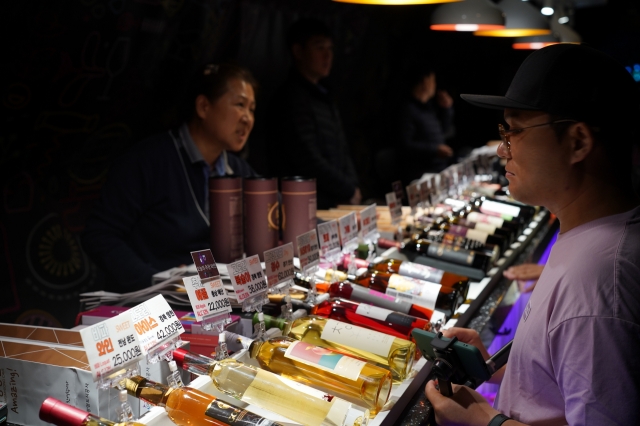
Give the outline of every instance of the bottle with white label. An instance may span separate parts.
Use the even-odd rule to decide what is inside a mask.
[[[348,401],[369,410],[370,416],[375,416],[382,408],[390,395],[392,384],[392,376],[388,370],[364,361],[336,352],[288,337],[281,336],[264,341],[256,340],[248,344],[249,353],[259,364],[261,368],[294,381],[305,384]],[[271,321],[265,317],[265,322]]]
[[[370,329],[394,336],[402,339],[411,340],[411,331],[415,328],[419,328],[427,331],[431,330],[431,325],[429,321],[424,319],[372,305],[339,298],[333,298],[314,307],[310,314],[324,317]]]
[[[218,361],[181,349],[173,352],[174,359],[182,368],[192,373],[200,375],[208,375],[218,390],[232,397],[242,401],[271,411],[303,425],[314,426],[333,426],[344,425],[352,403],[282,377],[270,372],[247,365],[231,358]],[[361,425],[368,423],[368,412],[367,419],[362,419],[357,423]]]
[[[414,343],[403,339],[354,325],[312,315],[289,322],[278,321],[271,317],[272,323],[282,330],[283,334],[293,338],[313,345],[335,350],[341,353],[366,360],[391,371],[394,382],[402,382],[411,370],[415,357],[416,348]],[[265,324],[267,319],[265,315]]]

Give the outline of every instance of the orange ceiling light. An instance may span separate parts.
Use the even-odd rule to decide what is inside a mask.
[[[378,5],[417,5],[428,4],[447,3],[458,2],[463,0],[332,0],[335,2],[350,3],[355,4]]]
[[[555,36],[550,34],[550,35],[541,36],[521,37],[515,39],[512,45],[512,48],[518,50],[537,50],[550,45],[559,43],[559,40]]]
[[[503,0],[497,5],[505,14],[506,21],[504,29],[490,30],[479,30],[473,33],[479,36],[504,37],[512,37],[539,36],[551,34],[549,24],[546,19],[542,16],[538,10],[527,2],[519,0]]]
[[[437,8],[432,15],[430,29],[438,31],[465,31],[469,32],[483,30],[499,30],[505,28],[505,17],[503,11],[489,0],[467,0],[460,3],[455,3],[443,5]]]

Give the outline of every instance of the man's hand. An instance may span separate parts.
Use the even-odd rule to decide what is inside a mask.
[[[436,94],[436,100],[439,106],[446,109],[451,108],[453,105],[453,100],[451,96],[447,92],[443,90],[439,90]]]
[[[453,152],[452,148],[445,144],[442,144],[437,147],[436,154],[440,157],[448,158],[453,156]]]
[[[429,381],[426,386],[425,392],[435,411],[435,418],[438,425],[443,426],[456,426],[460,425],[473,426],[486,426],[499,411],[493,409],[489,403],[477,392],[467,387],[458,385],[452,384],[454,394],[450,397],[446,397],[441,395],[439,390],[435,388],[436,381]]]
[[[362,196],[359,188],[356,188],[354,193],[350,200],[350,204],[353,205],[358,205],[360,204],[362,200]]]
[[[462,328],[456,327],[452,327],[448,329],[443,331],[443,336],[450,339],[456,337],[460,342],[468,344],[474,346],[479,349],[484,359],[487,360],[490,356],[487,350],[481,340],[478,332],[472,329]]]
[[[543,271],[544,265],[532,264],[523,264],[521,265],[513,266],[505,270],[503,274],[506,279],[517,280],[521,292],[528,292],[532,291],[536,284],[538,279]],[[533,283],[529,283],[529,281],[533,281]]]

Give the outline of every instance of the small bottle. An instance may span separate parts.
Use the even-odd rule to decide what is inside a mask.
[[[135,376],[125,379],[125,386],[129,395],[136,397],[153,405],[161,406],[165,408],[170,419],[179,426],[272,426],[280,424],[222,401],[213,396],[189,387],[173,388],[151,381],[141,376]]]
[[[59,426],[144,426],[141,423],[129,421],[118,423],[105,419],[99,417],[58,400],[54,398],[48,397],[42,404],[39,413],[39,417],[42,421]]]
[[[347,274],[337,271],[327,270],[325,274],[327,281],[349,281],[362,286],[381,292],[394,294],[398,291],[403,293],[405,287],[410,286],[414,287],[413,284],[419,284],[422,289],[419,300],[414,302],[433,312],[436,308],[444,313],[448,316],[451,316],[462,302],[464,302],[464,296],[468,291],[469,281],[459,282],[450,286],[447,286],[400,275],[376,271],[372,271],[362,268],[357,271],[355,275]]]
[[[344,425],[351,403],[331,395],[325,395],[321,392],[264,370],[255,368],[230,358],[217,362],[203,356],[189,352],[183,349],[176,349],[173,354],[175,360],[184,369],[192,373],[200,375],[208,375],[217,389],[225,394],[249,404],[255,405],[281,415],[304,425],[313,426],[337,426]]]
[[[408,340],[412,340],[411,331],[415,328],[426,330],[431,330],[431,325],[429,321],[424,319],[415,317],[364,303],[360,303],[345,299],[333,298],[318,305],[312,310],[311,314],[320,316],[374,330],[400,338]]]
[[[287,337],[282,336],[272,338],[266,341],[246,341],[250,356],[258,362],[261,368],[300,383],[303,383],[368,409],[371,416],[375,416],[382,408],[390,395],[392,384],[392,376],[388,370],[367,362],[336,352]]]
[[[415,343],[382,333],[353,325],[329,319],[311,315],[288,322],[276,318],[265,316],[265,322],[267,328],[274,327],[280,328],[286,336],[317,346],[333,350],[340,353],[365,360],[386,369],[390,370],[394,382],[400,382],[404,380],[411,370],[415,357]]]

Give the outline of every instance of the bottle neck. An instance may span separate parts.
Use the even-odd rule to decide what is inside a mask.
[[[128,394],[136,397],[153,405],[157,405],[162,406],[166,405],[167,400],[169,396],[174,389],[165,385],[148,380],[141,376],[135,376],[125,380],[125,386]]]

